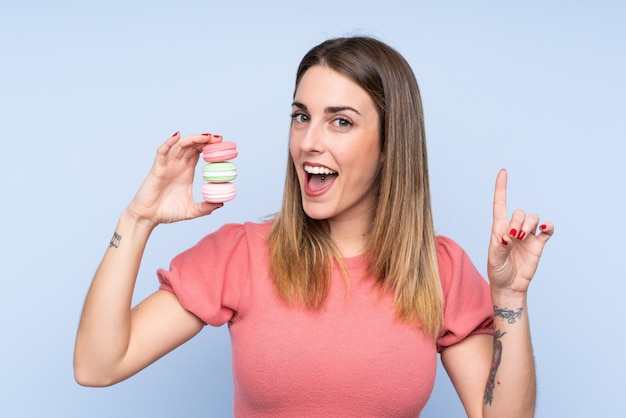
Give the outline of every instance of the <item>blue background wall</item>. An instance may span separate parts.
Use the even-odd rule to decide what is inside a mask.
[[[232,416],[232,383],[227,329],[205,329],[198,337],[126,382],[104,389],[83,388],[74,383],[71,364],[74,336],[84,296],[120,214],[149,170],[157,146],[172,133],[216,132],[239,144],[238,198],[210,217],[158,228],[149,243],[136,291],[137,301],[156,289],[155,269],[166,266],[172,257],[224,223],[257,220],[280,209],[293,79],[298,61],[309,48],[328,37],[355,34],[375,35],[398,49],[413,66],[421,86],[425,108],[437,230],[462,244],[484,274],[490,225],[493,181],[500,166],[509,169],[509,208],[520,207],[554,221],[557,228],[531,289],[530,306],[539,388],[537,417],[618,416],[623,410],[625,363],[621,345],[626,271],[624,261],[626,102],[626,7],[619,1],[530,1],[515,5],[488,1],[464,2],[342,1],[287,2],[135,1],[0,1],[1,252],[0,297],[0,417],[72,416],[109,417]],[[445,373],[441,372],[424,417],[463,417],[462,409]]]

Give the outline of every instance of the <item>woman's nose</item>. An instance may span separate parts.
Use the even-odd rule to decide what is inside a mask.
[[[300,148],[305,152],[318,153],[323,152],[324,148],[324,140],[323,135],[324,135],[322,127],[321,127],[316,124],[309,124],[306,130],[297,133],[296,135],[300,136],[299,143],[300,141]]]

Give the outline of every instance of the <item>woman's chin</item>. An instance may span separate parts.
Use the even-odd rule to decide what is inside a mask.
[[[314,211],[306,211],[305,209],[305,214],[306,214],[308,218],[315,220],[324,220],[328,219],[328,217],[322,214],[320,214]]]
[[[323,220],[328,219],[331,214],[329,213],[328,209],[317,204],[308,204],[305,202],[303,202],[303,209],[305,214],[310,218],[316,220]]]

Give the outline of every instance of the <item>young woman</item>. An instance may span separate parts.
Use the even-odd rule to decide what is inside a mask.
[[[268,223],[227,224],[172,260],[169,270],[159,270],[160,289],[131,310],[132,295],[145,244],[156,225],[208,215],[222,204],[193,203],[192,185],[199,154],[205,143],[221,141],[221,137],[205,134],[182,137],[177,132],[160,147],[151,172],[119,220],[113,238],[89,290],[77,335],[74,368],[79,384],[103,387],[124,380],[197,334],[205,324],[229,326],[232,341],[236,416],[419,416],[432,390],[438,351],[469,417],[533,416],[535,400],[535,375],[526,301],[526,293],[544,246],[554,230],[552,223],[539,224],[539,217],[516,210],[509,219],[506,208],[506,171],[497,174],[493,207],[493,223],[488,258],[489,284],[481,277],[465,253],[452,239],[435,235],[431,212],[423,115],[417,82],[408,64],[393,48],[368,37],[331,39],[311,49],[299,65],[294,93],[287,173],[282,207],[276,218]]]

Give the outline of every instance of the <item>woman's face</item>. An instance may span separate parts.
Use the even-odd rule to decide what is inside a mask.
[[[290,132],[290,151],[299,180],[304,211],[310,218],[341,222],[372,217],[376,198],[375,180],[382,160],[379,133],[379,116],[373,102],[365,90],[345,76],[325,66],[316,65],[305,71],[297,88],[292,106],[292,120]]]

